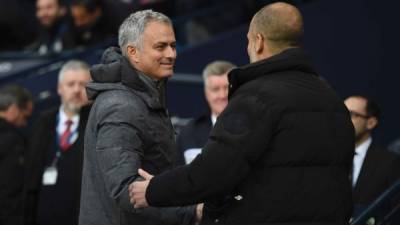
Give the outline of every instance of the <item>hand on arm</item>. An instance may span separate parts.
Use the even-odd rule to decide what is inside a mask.
[[[141,169],[139,169],[138,172],[140,176],[145,179],[142,181],[136,181],[131,183],[129,187],[129,191],[130,199],[131,204],[134,205],[134,208],[142,208],[147,207],[149,206],[146,199],[146,191],[150,181],[153,177],[154,176]]]

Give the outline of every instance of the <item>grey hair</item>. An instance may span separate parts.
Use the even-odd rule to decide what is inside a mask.
[[[58,83],[62,83],[61,82],[64,78],[66,72],[72,70],[80,70],[89,71],[90,67],[89,66],[86,62],[79,60],[69,60],[64,64],[60,70],[59,74],[58,75]]]
[[[228,61],[221,60],[217,60],[207,64],[207,65],[203,71],[202,77],[203,75],[203,81],[206,82],[206,80],[210,75],[221,76],[225,74],[237,66],[232,63]]]
[[[126,45],[130,44],[138,48],[142,48],[142,35],[147,25],[150,21],[154,21],[161,22],[172,25],[170,18],[163,14],[152,10],[142,10],[131,14],[130,16],[125,19],[119,28],[119,34],[118,39],[121,50],[123,55],[126,56]]]
[[[20,109],[24,109],[26,108],[28,103],[33,101],[32,95],[31,94],[26,88],[19,86],[15,84],[12,84],[5,86],[0,89],[0,111],[4,111],[8,109],[12,104],[14,104]]]

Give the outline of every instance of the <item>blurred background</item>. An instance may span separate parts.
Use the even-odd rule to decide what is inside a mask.
[[[168,84],[167,105],[175,123],[179,123],[181,118],[193,118],[207,111],[207,106],[204,96],[201,75],[202,70],[208,62],[219,59],[228,60],[238,65],[248,64],[246,32],[253,14],[264,5],[276,1],[237,0],[109,0],[0,0],[0,86],[11,83],[17,83],[29,89],[34,94],[35,106],[34,116],[41,111],[59,103],[56,88],[58,72],[63,63],[70,59],[81,59],[91,64],[96,64],[105,48],[117,45],[116,37],[119,24],[131,13],[141,9],[150,8],[164,13],[173,19],[178,45],[178,58],[175,69],[175,75]],[[286,1],[299,7],[304,17],[305,30],[304,47],[310,54],[319,73],[337,92],[343,99],[349,95],[364,94],[371,96],[381,107],[383,113],[375,140],[385,146],[399,136],[400,106],[397,99],[400,95],[397,63],[399,48],[397,43],[400,38],[396,16],[400,3],[396,1],[389,1],[382,3],[372,0],[329,1],[325,0],[294,0]]]

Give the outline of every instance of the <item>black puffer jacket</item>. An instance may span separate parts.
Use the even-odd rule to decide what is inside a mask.
[[[347,110],[342,101],[327,84],[318,77],[312,68],[305,53],[300,49],[290,49],[267,59],[230,71],[230,89],[228,106],[219,117],[202,152],[191,164],[154,177],[147,189],[146,197],[150,205],[157,206],[188,204],[206,201],[203,224],[250,225],[267,225],[278,224],[282,225],[307,224],[317,225],[334,224],[347,224],[352,211],[351,192],[349,173],[352,163],[354,147],[354,130]]]
[[[88,84],[87,89],[88,97],[94,101],[89,117],[85,137],[85,144],[80,217],[80,225],[94,224],[99,225],[125,225],[144,224],[148,225],[165,224],[184,224],[190,222],[192,209],[163,209],[151,208],[135,211],[129,201],[128,185],[138,177],[137,171],[140,167],[154,174],[158,174],[173,167],[176,156],[175,135],[166,110],[160,100],[160,94],[157,90],[140,78],[138,72],[124,59],[119,59],[112,63],[96,66],[91,71],[93,82]]]

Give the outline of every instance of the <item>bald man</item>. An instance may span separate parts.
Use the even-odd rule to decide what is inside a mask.
[[[314,70],[305,52],[299,47],[303,34],[303,22],[301,14],[294,6],[280,2],[266,6],[256,13],[251,22],[248,34],[248,52],[251,64],[231,71],[229,75],[230,88],[228,105],[219,117],[202,152],[189,164],[161,174],[154,177],[144,171],[138,171],[145,180],[130,185],[131,202],[137,208],[150,206],[173,206],[205,202],[202,225],[213,224],[245,225],[252,224],[279,224],[292,225],[296,224],[331,225],[347,224],[352,212],[351,185],[348,176],[352,163],[354,143],[354,131],[348,111],[342,101],[327,84],[320,79]]]

